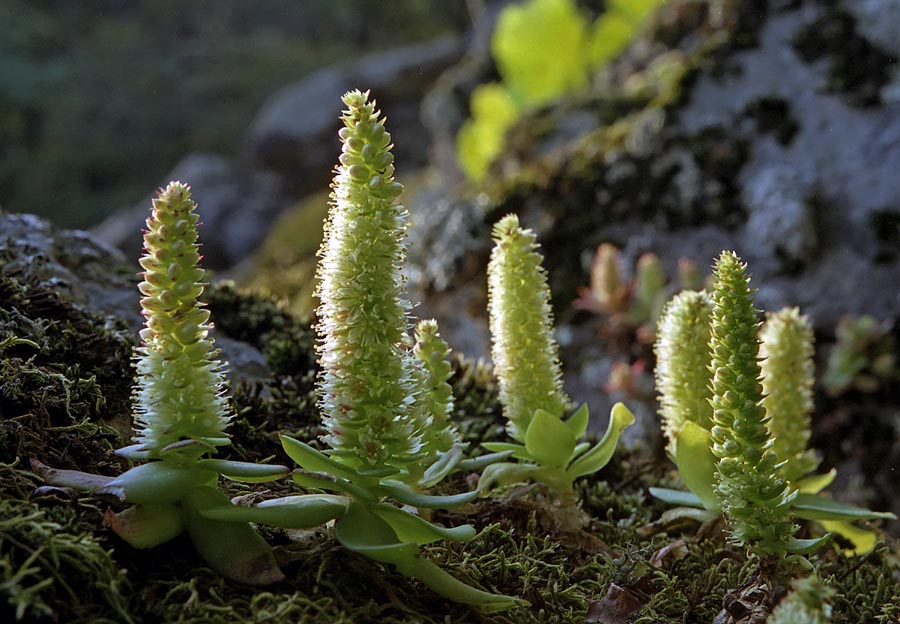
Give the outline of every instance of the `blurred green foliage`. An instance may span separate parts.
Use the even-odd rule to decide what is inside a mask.
[[[269,94],[323,65],[372,50],[382,49],[466,27],[467,14],[465,4],[432,0],[395,0],[388,12],[379,0],[257,0],[251,3],[240,0],[92,0],[84,3],[65,0],[3,0],[0,4],[0,206],[9,211],[38,213],[66,226],[88,226],[113,210],[139,201],[186,153],[207,150],[233,155],[258,107]]]
[[[618,56],[638,32],[643,21],[666,0],[607,0],[604,12],[592,23],[580,12],[575,0],[529,0],[507,7],[500,14],[491,40],[491,49],[502,83],[493,82],[475,87],[471,100],[471,117],[462,126],[457,137],[457,148],[460,165],[468,179],[477,181],[484,177],[491,163],[502,152],[505,135],[522,113],[557,99],[567,93],[584,89],[588,84],[590,74]]]

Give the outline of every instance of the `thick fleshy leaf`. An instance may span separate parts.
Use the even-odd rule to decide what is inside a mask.
[[[366,509],[364,505],[352,501],[348,506],[347,511],[336,523],[335,536],[342,545],[350,550],[364,555],[376,561],[397,565],[401,572],[405,573],[412,568],[420,548],[413,542],[401,542],[389,524],[379,516]]]
[[[853,548],[843,550],[844,554],[848,556],[857,556],[866,554],[872,551],[878,542],[878,535],[873,531],[852,525],[848,522],[832,520],[823,520],[819,522],[825,529],[831,533],[837,534],[849,541],[853,544]]]
[[[675,450],[674,460],[678,468],[681,477],[687,487],[698,496],[707,510],[714,511],[720,511],[721,505],[715,488],[716,482],[716,459],[710,450],[711,446],[710,434],[705,428],[691,421],[685,421],[677,435],[674,442]]]
[[[694,508],[705,509],[704,503],[697,495],[692,492],[675,490],[664,488],[649,487],[649,493],[656,498],[671,505],[683,507],[690,507]]]
[[[448,451],[440,454],[437,460],[428,467],[419,481],[419,485],[424,488],[428,488],[438,483],[456,469],[463,456],[462,449],[458,444],[454,444]]]
[[[513,463],[506,462],[489,465],[482,473],[478,483],[477,490],[480,494],[485,495],[494,487],[527,481],[540,467],[534,464],[522,463]]]
[[[419,508],[440,509],[448,509],[466,504],[477,498],[479,492],[475,491],[453,495],[441,496],[421,494],[411,489],[408,485],[394,481],[383,481],[379,489],[399,503]]]
[[[720,513],[706,510],[699,506],[699,499],[697,499],[698,505],[686,506],[679,506],[665,511],[653,525],[665,527],[679,524],[685,520],[703,523],[711,522],[717,518],[722,517]]]
[[[223,522],[204,517],[200,512],[207,509],[229,505],[230,501],[226,495],[212,487],[196,487],[182,501],[188,532],[199,554],[210,567],[227,578],[237,582],[258,586],[271,584],[285,578],[278,566],[271,548],[246,522]]]
[[[231,504],[207,508],[199,512],[205,518],[225,522],[250,522],[290,529],[305,529],[319,526],[340,516],[345,512],[350,499],[340,496],[321,494],[309,494],[270,500],[252,507],[238,506]]]
[[[810,539],[804,539],[790,538],[787,545],[786,550],[789,552],[797,554],[803,554],[810,553],[826,543],[830,537],[830,533],[821,537]]]
[[[589,413],[587,404],[583,404],[578,409],[565,423],[569,430],[576,440],[582,437],[586,432],[589,422]]]
[[[490,465],[499,462],[512,456],[512,451],[503,451],[490,453],[473,458],[464,459],[459,462],[458,467],[460,470],[470,472],[478,472]]]
[[[804,477],[793,484],[801,493],[817,494],[833,482],[837,474],[837,470],[834,468],[824,474],[808,476]]]
[[[456,542],[463,542],[471,540],[476,534],[475,529],[470,525],[465,525],[449,528],[442,527],[429,522],[418,516],[393,506],[385,504],[378,504],[372,507],[372,511],[388,523],[402,542],[413,542],[419,545],[423,545],[444,539]]]
[[[32,472],[43,480],[49,485],[60,487],[67,487],[91,491],[107,485],[115,479],[115,477],[100,475],[71,470],[64,470],[52,468],[33,458],[30,462]]]
[[[611,410],[608,427],[602,439],[592,448],[572,462],[567,471],[573,479],[595,472],[605,466],[611,459],[623,431],[634,422],[634,415],[623,403],[616,403]]]
[[[572,458],[576,458],[587,450],[592,445],[588,442],[579,442],[573,450],[572,454]]]
[[[121,538],[135,548],[142,549],[151,548],[175,538],[185,530],[185,525],[182,510],[174,505],[134,505],[117,514],[108,509],[104,516],[104,524],[108,526]]]
[[[378,500],[378,496],[369,490],[356,485],[345,479],[336,477],[326,473],[301,471],[297,470],[292,475],[292,479],[298,484],[308,488],[314,488],[340,492],[356,499],[366,502],[374,502]]]
[[[482,442],[482,447],[490,451],[499,453],[503,452],[507,453],[512,457],[517,459],[528,460],[532,459],[524,444],[501,442]]]
[[[323,472],[352,481],[356,475],[354,471],[301,441],[295,439],[288,436],[280,436],[283,448],[288,455],[293,460],[305,470],[313,472]]]
[[[533,460],[544,466],[562,466],[568,462],[577,443],[577,439],[567,425],[560,418],[540,409],[536,410],[526,431],[525,438],[526,449]]]
[[[115,450],[114,454],[120,457],[123,457],[132,460],[143,460],[151,458],[151,450],[144,444],[134,444]]]
[[[360,476],[368,478],[378,479],[396,474],[400,472],[398,468],[391,466],[382,466],[372,467],[360,466],[354,471]]]
[[[184,498],[193,488],[214,484],[217,477],[215,472],[198,468],[190,469],[172,465],[165,461],[154,461],[133,468],[120,475],[105,485],[94,490],[94,494],[114,496],[120,500],[136,504],[158,505],[174,503]]]
[[[814,494],[800,493],[794,500],[791,508],[794,515],[803,519],[849,521],[868,519],[896,519],[895,514],[888,512],[878,512],[841,503],[829,498]]]
[[[287,466],[278,465],[258,464],[254,463],[219,459],[204,459],[197,462],[200,467],[206,469],[214,471],[231,480],[252,483],[266,482],[283,478],[292,472]]]
[[[429,560],[420,556],[415,558],[412,568],[404,573],[419,580],[437,594],[455,602],[472,605],[487,613],[502,611],[517,607],[529,606],[528,602],[519,598],[486,592],[470,586],[460,581],[443,570]]]

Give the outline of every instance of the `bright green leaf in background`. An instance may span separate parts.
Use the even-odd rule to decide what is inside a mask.
[[[506,88],[501,83],[488,83],[474,88],[470,105],[472,117],[464,122],[457,137],[457,150],[461,167],[468,178],[477,180],[483,178],[490,164],[502,151],[506,132],[515,122],[521,112]]]
[[[484,177],[490,165],[503,150],[506,132],[524,112],[557,99],[563,95],[587,88],[590,73],[618,56],[635,36],[644,20],[666,0],[609,0],[606,11],[591,25],[572,0],[529,0],[507,7],[500,14],[491,42],[491,51],[503,82],[480,85],[473,90],[470,104],[471,116],[462,126],[457,137],[457,149],[460,165],[468,179],[477,181]]]
[[[500,15],[491,42],[491,48],[498,70],[514,99],[524,109],[549,102],[568,92],[587,86],[587,61],[586,52],[588,23],[578,11],[572,0],[532,0],[521,4],[509,6]]]

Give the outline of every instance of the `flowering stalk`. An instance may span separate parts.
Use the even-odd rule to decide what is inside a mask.
[[[142,344],[136,351],[137,380],[133,397],[137,443],[116,452],[128,458],[153,460],[113,477],[50,468],[33,459],[31,468],[51,484],[83,489],[134,504],[120,513],[107,512],[106,522],[118,535],[137,548],[148,548],[166,542],[186,531],[206,564],[230,579],[249,584],[264,585],[284,579],[269,545],[245,522],[223,522],[205,518],[201,513],[210,506],[232,506],[227,496],[215,487],[218,474],[237,480],[255,482],[281,478],[289,473],[288,467],[201,458],[204,454],[230,443],[225,431],[231,418],[224,395],[224,377],[208,332],[209,313],[199,304],[203,272],[199,265],[196,206],[186,185],[173,181],[156,197],[144,236],[146,253],[140,261],[145,270],[140,287],[146,326],[141,332]]]
[[[424,433],[423,443],[427,454],[426,461],[448,451],[460,441],[460,434],[450,419],[454,406],[454,399],[451,386],[448,381],[452,374],[452,367],[447,359],[450,353],[450,348],[440,335],[436,320],[430,319],[421,321],[415,327],[415,346],[413,352],[421,367],[422,375],[422,398],[426,413],[430,415],[430,422]]]
[[[349,466],[400,467],[416,459],[422,448],[422,430],[411,412],[417,391],[411,360],[404,357],[403,342],[407,335],[407,317],[411,308],[401,272],[406,255],[404,244],[406,212],[396,200],[403,188],[393,180],[394,168],[389,134],[385,130],[383,120],[366,93],[352,91],[342,98],[347,107],[340,133],[343,146],[335,178],[317,275],[319,354],[322,371],[320,379],[321,404],[328,433],[324,440],[333,448],[332,456]]]
[[[198,216],[187,186],[173,181],[152,203],[153,209],[144,235],[145,253],[139,262],[145,270],[140,285],[142,314],[146,319],[146,326],[140,333],[142,344],[136,351],[137,379],[133,397],[136,426],[135,447],[129,450],[154,459],[169,454],[196,457],[219,446],[231,444],[224,431],[232,417],[224,394],[225,380],[209,331],[209,312],[199,303],[198,298],[203,289],[197,230]]]
[[[494,246],[488,270],[489,313],[492,342],[492,356],[499,385],[499,397],[508,421],[508,432],[515,441],[524,442],[527,429],[537,409],[543,410],[555,418],[560,418],[570,402],[563,390],[557,343],[553,336],[553,323],[546,275],[534,233],[519,226],[518,216],[509,214],[493,227]]]
[[[776,469],[777,459],[772,452],[766,425],[767,419],[762,402],[761,371],[757,360],[758,346],[758,322],[745,266],[733,252],[723,252],[714,267],[715,286],[711,296],[713,304],[710,346],[712,377],[712,452],[718,459],[717,467],[718,477],[717,489],[725,515],[731,526],[733,539],[740,544],[750,546],[759,554],[779,554],[791,550],[791,541],[796,528],[791,521],[789,507],[796,493],[791,491]]]
[[[819,461],[814,451],[807,449],[811,431],[811,415],[813,407],[813,333],[806,317],[800,315],[798,308],[788,308],[768,315],[761,332],[760,356],[764,397],[763,403],[768,417],[767,427],[773,442],[772,451],[783,464],[782,473],[789,482],[794,483],[817,468]]]
[[[655,373],[664,434],[667,440],[667,449],[670,455],[675,456],[677,438],[685,422],[693,422],[708,430],[711,422],[710,389],[711,374],[708,367],[711,355],[709,350],[711,302],[706,292],[685,291],[675,296],[664,308],[658,326],[658,335],[654,350],[657,360]]]
[[[572,511],[575,507],[573,483],[576,478],[597,471],[610,461],[622,431],[633,423],[634,417],[621,402],[613,407],[607,432],[595,446],[578,442],[586,431],[589,419],[587,407],[583,406],[566,421],[561,419],[570,401],[563,391],[557,344],[554,338],[549,287],[534,233],[520,227],[517,216],[512,214],[501,219],[493,229],[495,244],[488,270],[489,308],[493,358],[509,434],[518,443],[485,443],[483,447],[496,452],[508,452],[523,462],[492,464],[483,472],[478,488],[484,492],[494,485],[530,479],[544,482],[560,496],[564,507]]]

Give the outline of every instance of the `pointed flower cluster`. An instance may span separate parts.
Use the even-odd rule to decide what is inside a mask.
[[[718,481],[717,488],[724,512],[730,523],[733,539],[739,543],[752,545],[756,553],[774,554],[787,552],[796,529],[790,518],[791,491],[776,469],[777,459],[772,451],[766,424],[767,419],[762,400],[761,371],[757,358],[759,343],[757,335],[759,324],[753,304],[753,294],[745,271],[746,267],[733,252],[724,252],[714,266],[715,287],[711,296],[713,304],[710,342],[712,381],[712,452],[717,458]]]
[[[798,308],[789,308],[768,315],[761,332],[761,344],[760,353],[764,399],[763,404],[769,417],[767,424],[773,442],[772,451],[781,462],[785,462],[781,470],[786,479],[793,483],[815,470],[820,463],[814,451],[807,448],[811,431],[811,415],[813,407],[813,332],[806,317],[800,315]]]
[[[139,262],[144,269],[143,280],[140,284],[142,314],[146,317],[146,326],[140,333],[142,344],[136,351],[137,380],[134,393],[137,450],[154,458],[171,451],[196,455],[229,443],[225,430],[231,418],[224,394],[224,377],[209,331],[209,313],[199,302],[204,272],[199,266],[196,204],[191,200],[189,187],[179,182],[172,182],[154,199],[144,238],[146,252]],[[183,448],[172,446],[185,441],[201,443]]]
[[[521,228],[517,216],[511,213],[494,225],[493,236],[495,243],[488,270],[489,317],[492,340],[492,355],[510,436],[520,442],[525,442],[525,434],[536,410],[541,409],[558,419],[562,416],[570,400],[563,391],[557,344],[553,336],[553,325],[546,271],[543,267],[535,235],[531,230]]]
[[[421,432],[413,415],[417,391],[411,358],[405,356],[404,341],[407,337],[407,318],[411,307],[401,272],[405,256],[406,212],[396,199],[403,189],[395,180],[390,135],[385,131],[384,120],[366,94],[355,90],[342,97],[346,107],[340,136],[343,146],[334,184],[317,275],[319,354],[321,366],[321,403],[328,432],[325,440],[333,449],[333,457],[351,466],[401,466],[414,460],[421,449]]]
[[[425,413],[431,418],[424,434],[424,445],[429,458],[448,451],[459,441],[459,433],[450,419],[454,406],[454,399],[451,386],[448,381],[453,371],[448,359],[450,348],[440,335],[437,322],[432,319],[419,321],[415,329],[415,345],[413,353],[420,364],[423,377],[421,397]]]
[[[709,402],[711,397],[709,362],[711,353],[709,349],[711,301],[705,293],[694,291],[683,291],[672,299],[664,308],[657,328],[658,336],[655,348],[657,363],[655,373],[657,389],[660,395],[660,407],[664,434],[667,440],[667,450],[672,457],[676,455],[676,440],[686,421],[694,422],[708,431],[711,423],[712,410]]]
[[[488,442],[482,445],[495,453],[510,453],[513,458],[524,461],[492,464],[485,469],[479,482],[479,490],[486,491],[496,484],[506,484],[524,480],[542,481],[557,494],[564,509],[571,513],[576,507],[573,484],[576,479],[599,470],[609,462],[623,430],[633,423],[634,415],[620,402],[613,407],[606,433],[594,446],[581,440],[589,425],[589,413],[585,404],[565,422],[562,418],[570,402],[563,390],[557,343],[554,338],[549,286],[534,232],[521,228],[517,215],[511,214],[501,219],[492,230],[495,244],[488,269],[489,310],[493,360],[500,390],[499,397],[508,421],[507,430],[516,443]],[[569,512],[569,519],[576,527],[578,520]]]

